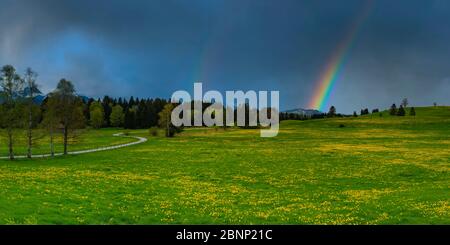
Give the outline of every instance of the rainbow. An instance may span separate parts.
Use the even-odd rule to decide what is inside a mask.
[[[365,5],[363,11],[360,12],[353,22],[347,34],[339,44],[327,63],[327,64],[320,74],[319,79],[317,80],[314,92],[309,104],[308,108],[317,109],[321,111],[326,111],[328,106],[331,93],[343,69],[347,57],[355,41],[357,35],[363,24],[367,18],[372,7],[372,1],[370,0]]]

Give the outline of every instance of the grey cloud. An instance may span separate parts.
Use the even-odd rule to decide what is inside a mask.
[[[280,90],[282,109],[306,106],[319,74],[347,31],[352,21],[364,5],[364,1],[349,0],[343,1],[268,1],[157,1],[17,0],[0,0],[0,22],[5,24],[0,26],[0,64],[12,63],[21,69],[30,66],[38,70],[43,88],[50,90],[60,78],[65,77],[74,81],[80,93],[93,96],[108,94],[115,96],[155,96],[168,97],[174,91],[180,89],[191,89],[194,80],[202,80],[208,89],[267,89]],[[362,107],[383,107],[406,96],[417,105],[425,105],[434,100],[449,104],[448,94],[450,94],[448,83],[450,60],[450,2],[441,0],[429,1],[396,1],[380,0],[375,2],[369,18],[363,25],[350,52],[341,77],[337,83],[331,101],[340,111],[349,113]],[[79,34],[81,40],[72,37],[73,33]]]

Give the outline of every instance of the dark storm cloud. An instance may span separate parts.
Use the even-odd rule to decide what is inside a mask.
[[[65,77],[74,81],[80,93],[92,96],[157,96],[168,97],[175,89],[191,89],[193,81],[202,80],[207,89],[261,89],[280,90],[282,108],[305,107],[321,70],[339,43],[345,36],[355,17],[364,5],[364,1],[231,1],[100,1],[0,0],[0,64],[11,63],[21,69],[30,66],[39,71],[41,83],[46,91],[54,87],[59,78]],[[429,1],[387,1],[375,1],[369,17],[362,26],[333,93],[331,102],[341,111],[348,112],[364,107],[384,107],[405,97],[417,105],[435,102],[449,104],[450,83],[450,2],[445,0]]]

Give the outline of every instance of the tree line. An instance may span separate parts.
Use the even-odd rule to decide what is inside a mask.
[[[280,112],[280,120],[303,120],[318,119],[334,117],[348,117],[352,116],[355,117],[359,117],[355,110],[352,115],[348,115],[337,113],[335,106],[331,106],[328,113],[319,113],[311,115],[305,115],[297,113]],[[409,111],[407,112],[407,107],[409,104],[408,98],[404,98],[401,102],[398,108],[394,102],[389,109],[389,115],[396,116],[404,116],[408,113],[411,116],[415,116],[416,112],[414,107],[409,107]],[[382,117],[382,114],[378,108],[372,109],[371,113],[368,108],[360,109],[360,115],[378,114]],[[437,106],[437,103],[433,103],[434,106]]]
[[[167,100],[158,98],[154,99],[141,99],[131,96],[129,100],[125,98],[112,98],[108,96],[104,96],[103,99],[96,99],[91,98],[86,101],[86,106],[84,112],[85,117],[87,121],[93,128],[116,127],[123,127],[127,129],[138,129],[149,128],[154,126],[158,126],[159,113],[163,110],[164,106],[170,102]]]

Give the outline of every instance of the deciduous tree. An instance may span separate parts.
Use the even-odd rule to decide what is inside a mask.
[[[336,116],[336,108],[333,106],[331,106],[329,110],[328,115],[329,117],[333,117]]]
[[[112,126],[117,127],[123,126],[124,122],[124,114],[122,106],[121,106],[118,104],[112,108],[112,111],[110,117],[110,122]]]
[[[36,117],[40,110],[38,106],[34,104],[34,99],[36,95],[41,94],[41,92],[38,88],[36,81],[38,74],[30,68],[27,68],[24,77],[25,86],[24,95],[27,99],[27,112],[28,116],[27,131],[27,157],[30,158],[32,157],[32,142],[33,138],[32,133],[32,129],[36,121]]]
[[[57,114],[58,106],[58,101],[57,97],[50,94],[47,99],[43,105],[43,119],[41,123],[41,125],[49,131],[50,141],[50,154],[53,158],[55,152],[54,151],[54,134],[60,123],[60,121]]]
[[[169,103],[165,105],[163,109],[159,114],[159,120],[158,122],[159,126],[165,130],[165,133],[166,137],[173,137],[175,133],[176,130],[175,129],[171,122],[171,114],[174,107],[171,103]]]
[[[69,133],[78,128],[80,128],[84,125],[85,121],[83,114],[83,103],[81,99],[75,95],[75,89],[72,83],[65,79],[61,79],[58,84],[56,90],[52,93],[52,97],[54,96],[57,101],[58,106],[56,109],[56,114],[58,117],[63,130],[63,141],[64,149],[63,153],[66,155],[67,151]]]
[[[390,107],[390,112],[389,110],[390,115],[397,115],[397,108],[395,103],[391,105],[393,106]]]
[[[93,102],[90,106],[90,123],[92,127],[97,129],[102,127],[105,122],[104,115],[104,108],[102,104],[100,102],[96,101],[97,102]]]
[[[1,121],[2,126],[6,128],[7,137],[8,143],[8,151],[9,157],[12,161],[14,158],[14,152],[13,148],[14,136],[14,129],[20,127],[20,124],[23,123],[23,116],[21,112],[22,108],[21,103],[21,97],[23,86],[23,81],[17,73],[15,68],[10,65],[6,65],[1,68],[0,87],[2,88],[1,97],[2,112]]]

